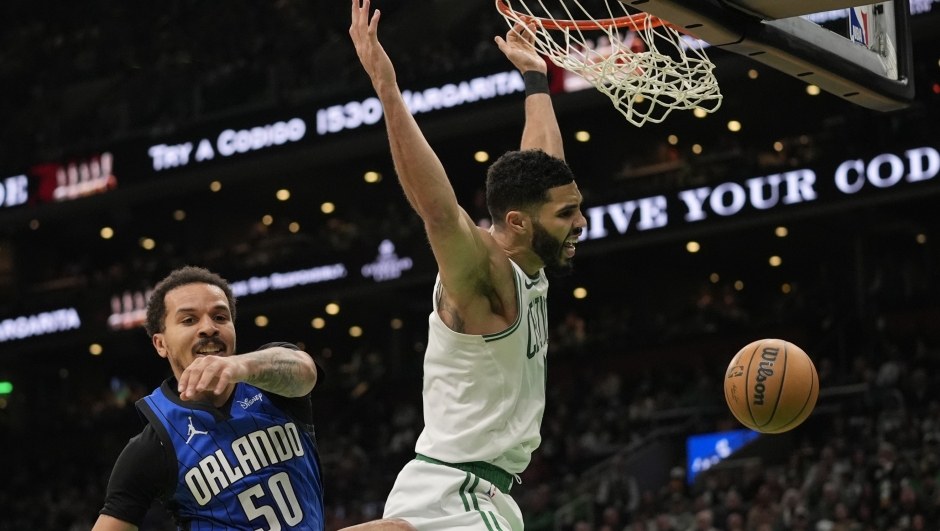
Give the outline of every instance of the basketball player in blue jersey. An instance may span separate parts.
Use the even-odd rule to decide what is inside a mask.
[[[318,368],[310,356],[288,343],[271,343],[254,352],[236,356],[235,299],[228,284],[221,277],[202,268],[186,267],[173,272],[156,286],[148,303],[145,326],[159,355],[169,361],[174,375],[136,405],[146,424],[143,432],[129,441],[112,470],[104,506],[92,531],[136,531],[154,500],[158,500],[171,512],[180,530],[283,530],[323,531],[323,485],[312,422],[311,392],[318,379]],[[359,526],[362,531],[414,531],[405,521],[383,520]]]
[[[417,457],[403,468],[386,503],[385,516],[404,519],[420,531],[468,530],[481,531],[522,531],[522,514],[509,494],[515,476],[525,469],[540,441],[540,426],[545,404],[547,336],[546,300],[548,283],[545,272],[569,273],[577,241],[587,222],[580,211],[582,198],[564,158],[561,136],[548,91],[546,65],[533,48],[533,27],[518,25],[496,44],[523,75],[526,87],[526,120],[520,151],[507,152],[489,168],[486,183],[486,198],[493,224],[489,231],[478,227],[459,204],[442,165],[421,132],[398,87],[393,66],[378,40],[379,11],[370,18],[369,1],[352,0],[351,36],[358,55],[382,103],[396,172],[407,198],[422,219],[440,272],[433,291],[423,385],[425,427],[416,444]]]

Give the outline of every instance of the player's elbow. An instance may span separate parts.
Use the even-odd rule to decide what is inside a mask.
[[[297,350],[285,349],[286,353],[291,356],[295,357],[298,362],[297,385],[294,392],[284,394],[284,396],[293,397],[297,397],[304,396],[310,393],[317,383],[318,375],[316,364],[311,356],[305,352]]]

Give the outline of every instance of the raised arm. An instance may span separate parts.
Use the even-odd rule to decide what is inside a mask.
[[[350,33],[358,55],[371,80],[383,107],[392,155],[399,180],[410,203],[423,220],[446,289],[450,295],[459,299],[475,296],[482,275],[488,275],[488,247],[483,238],[492,238],[478,229],[467,213],[458,205],[456,196],[442,165],[423,135],[405,103],[397,84],[394,68],[377,37],[377,30],[381,13],[377,10],[369,22],[369,0],[365,0],[360,7],[359,0],[352,0],[352,21]]]
[[[540,149],[551,155],[564,160],[564,153],[562,139],[550,97],[547,91],[547,64],[538,54],[533,45],[536,25],[533,23],[528,27],[518,24],[506,34],[506,38],[496,37],[496,42],[500,49],[526,78],[527,92],[533,81],[538,83],[538,73],[541,74],[546,92],[527,95],[525,103],[526,121],[520,149]]]

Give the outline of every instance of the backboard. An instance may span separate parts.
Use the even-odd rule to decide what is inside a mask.
[[[655,0],[618,0],[622,3],[665,20],[713,46],[749,57],[861,106],[882,111],[890,111],[906,107],[914,97],[910,27],[910,9],[908,0],[901,0],[865,5],[858,0]],[[811,21],[810,14],[843,9],[849,24],[845,36],[831,31]]]

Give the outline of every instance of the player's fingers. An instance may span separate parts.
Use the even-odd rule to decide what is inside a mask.
[[[188,381],[189,375],[188,369],[183,371],[178,381],[178,387],[177,391],[181,393],[185,390],[187,381]]]
[[[196,391],[204,391],[210,389],[213,381],[218,375],[221,369],[220,365],[217,363],[211,363],[213,364],[208,364],[201,374],[198,381],[195,386]]]
[[[222,393],[231,380],[231,369],[225,368],[219,373],[216,385],[214,389],[214,393],[218,395]]]
[[[185,379],[185,384],[181,386],[182,390],[181,395],[184,398],[190,398],[195,394],[197,385],[201,377],[203,370],[201,363],[197,363],[196,360],[184,371],[183,376]]]
[[[501,37],[497,36],[494,39],[496,43],[500,50],[504,50],[504,46],[506,45],[506,41]]]
[[[377,28],[379,20],[381,16],[381,12],[377,9],[373,15],[372,19],[369,25],[369,35],[373,37],[373,38],[377,38]]]
[[[530,22],[526,29],[528,29],[524,35],[525,40],[530,44],[534,44],[535,37],[536,33],[536,26],[535,22]]]

